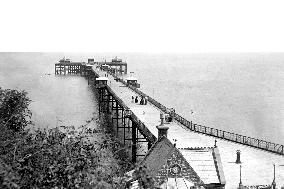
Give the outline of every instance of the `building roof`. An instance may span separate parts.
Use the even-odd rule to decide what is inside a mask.
[[[162,184],[170,178],[183,178],[192,183],[201,184],[203,183],[201,179],[179,151],[166,137],[163,137],[154,144],[146,155],[144,159],[140,162],[140,166],[145,166],[147,170],[148,176],[153,177],[158,184]]]
[[[109,65],[105,64],[101,65],[104,67],[111,67]]]
[[[163,137],[156,142],[155,142],[144,158],[139,164],[138,166],[146,167],[147,173],[150,177],[154,178],[156,183],[158,183],[161,187],[162,185],[166,186],[169,185],[172,177],[176,183],[177,178],[185,183],[199,184],[209,186],[224,186],[226,182],[225,181],[220,155],[217,147],[213,147],[187,148],[177,148],[165,137]],[[183,182],[179,182],[180,185]],[[131,173],[129,171],[129,176]]]
[[[100,77],[95,79],[98,81],[106,81],[110,80],[106,77]]]
[[[137,81],[137,78],[131,76],[127,78],[126,79],[126,80]]]
[[[200,177],[202,181],[206,184],[211,184],[215,183],[220,184],[225,184],[225,179],[224,175],[221,161],[219,153],[218,148],[181,148],[179,150],[187,161],[190,164]]]

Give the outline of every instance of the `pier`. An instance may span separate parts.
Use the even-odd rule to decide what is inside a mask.
[[[83,76],[89,75],[92,70],[92,66],[95,64],[100,66],[104,71],[110,72],[114,74],[117,73],[123,74],[127,74],[127,63],[122,61],[121,59],[115,58],[110,62],[105,61],[99,62],[95,62],[94,59],[88,59],[88,63],[84,62],[73,62],[68,59],[63,58],[57,63],[55,63],[55,74],[57,75],[76,74],[85,75]]]
[[[185,119],[173,110],[165,106],[141,91],[137,87],[130,85],[124,80],[117,76],[116,71],[122,74],[127,73],[127,64],[119,61],[115,62],[95,62],[92,66],[82,63],[79,65],[68,62],[59,63],[55,64],[55,74],[80,74],[87,73],[89,84],[95,86],[99,95],[99,113],[106,113],[110,115],[117,135],[122,134],[123,142],[131,144],[132,161],[135,163],[145,155],[137,153],[137,148],[138,144],[146,145],[148,150],[157,141],[158,135],[158,131],[156,127],[161,124],[161,115],[173,119],[168,121],[164,120],[169,128],[167,138],[178,148],[198,148],[215,145],[219,147],[226,180],[226,188],[237,188],[240,184],[252,186],[250,188],[256,188],[260,185],[270,185],[273,180],[273,164],[281,165],[284,164],[284,146],[282,145],[221,130],[201,125]],[[141,105],[132,101],[132,96],[147,97],[149,102],[145,105]],[[284,185],[284,170],[279,170],[279,174],[275,175],[278,186]],[[240,178],[240,164],[242,164],[242,178]]]
[[[56,75],[60,75],[73,74],[73,75],[78,74],[86,76],[89,75],[92,69],[92,65],[88,64],[87,64],[84,62],[72,62],[68,59],[62,59],[59,61],[60,62],[55,64],[55,73]]]
[[[107,60],[100,62],[96,62],[94,63],[101,67],[102,67],[104,71],[110,72],[113,73],[118,73],[116,72],[120,73],[127,74],[127,63],[122,61],[122,59],[119,59],[116,57],[109,62],[105,61]]]

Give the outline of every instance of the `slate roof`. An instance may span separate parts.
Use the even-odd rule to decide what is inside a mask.
[[[220,156],[217,148],[181,148],[179,150],[191,166],[197,173],[198,175],[205,184],[225,184],[225,181],[221,160],[218,156]]]
[[[208,185],[225,185],[225,180],[223,170],[219,153],[218,148],[185,148],[177,149],[165,136],[156,142],[148,152],[143,160],[138,164],[141,166],[146,166],[149,176],[157,177],[161,180],[157,180],[161,185],[161,181],[167,177],[170,178],[176,178],[174,177],[184,178],[193,183],[196,183]],[[171,174],[170,167],[177,163],[181,166],[181,172],[179,175],[175,175]]]
[[[135,81],[137,81],[137,78],[131,76],[127,78],[126,79],[126,80]]]
[[[98,81],[106,81],[110,80],[106,77],[100,77],[95,79]]]
[[[153,145],[144,158],[140,163],[139,166],[146,166],[148,175],[154,178],[156,178],[156,182],[160,184],[161,184],[168,178],[178,177],[182,177],[193,183],[203,184],[202,180],[200,178],[194,170],[188,163],[186,160],[178,150],[165,136],[160,139]],[[181,172],[177,175],[175,175],[171,174],[170,167],[175,164],[178,164],[181,168]]]

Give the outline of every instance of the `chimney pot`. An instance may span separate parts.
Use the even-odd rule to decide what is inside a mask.
[[[237,150],[236,154],[237,154],[236,164],[240,164],[241,162],[240,157],[241,153],[240,150]]]
[[[165,124],[164,123],[164,116],[163,112],[160,112],[160,115],[161,125]]]

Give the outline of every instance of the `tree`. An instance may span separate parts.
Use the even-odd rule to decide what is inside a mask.
[[[2,90],[4,89],[0,88],[0,117],[1,127],[6,127],[16,132],[19,131],[23,131],[26,126],[30,123],[30,119],[32,114],[28,107],[31,101],[27,96],[27,92],[8,89]]]

